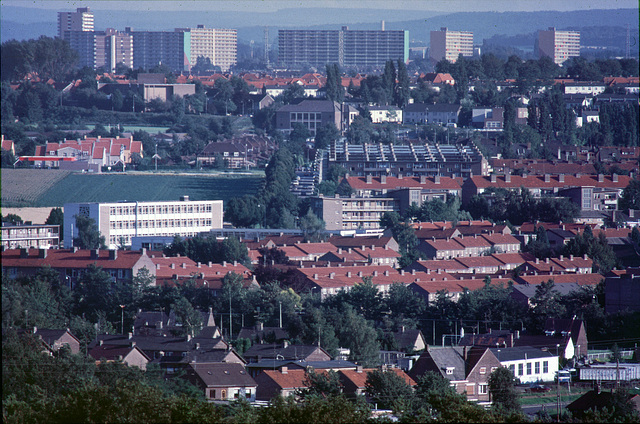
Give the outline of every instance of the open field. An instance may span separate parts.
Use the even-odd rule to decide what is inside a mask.
[[[3,207],[23,207],[36,206],[39,199],[54,186],[70,175],[69,171],[37,169],[17,169],[3,168],[1,172],[1,201]]]
[[[29,206],[36,207],[59,207],[70,202],[112,202],[125,200],[138,201],[176,200],[183,195],[188,195],[191,200],[224,200],[249,194],[256,194],[261,186],[262,180],[261,175],[195,174],[150,174],[145,173],[127,174],[67,174],[42,189],[38,186],[49,179],[55,174],[47,175],[53,170],[14,170],[2,170],[2,206],[7,207]],[[17,183],[6,184],[7,180]]]

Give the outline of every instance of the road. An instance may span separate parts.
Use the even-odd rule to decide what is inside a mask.
[[[550,403],[534,405],[522,405],[522,409],[525,414],[530,417],[534,417],[536,413],[544,407],[551,416],[556,414],[556,402]],[[563,409],[571,402],[567,401],[561,403],[561,409]]]

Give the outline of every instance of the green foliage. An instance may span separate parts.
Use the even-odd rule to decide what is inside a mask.
[[[513,373],[507,368],[499,367],[494,371],[492,372],[489,378],[489,389],[493,404],[493,408],[498,412],[507,415],[518,414],[522,415],[522,410],[519,401],[519,396],[515,386],[515,383]]]
[[[549,257],[553,254],[552,253],[546,230],[542,225],[538,225],[535,230],[535,236],[530,239],[526,246],[525,251],[526,251],[532,254],[537,258],[541,259]]]
[[[373,370],[367,374],[365,386],[365,390],[370,399],[373,403],[377,404],[379,409],[391,409],[397,413],[401,413],[409,407],[413,397],[413,389],[400,375],[393,371],[389,371]]]
[[[78,233],[78,237],[74,237],[73,241],[73,245],[83,249],[106,249],[105,241],[105,237],[100,234],[95,219],[82,215],[75,215],[75,222]]]
[[[23,223],[23,220],[19,215],[10,213],[5,216],[2,216],[2,222],[5,222],[13,224],[19,224]]]
[[[229,237],[219,242],[215,236],[208,235],[206,238],[199,235],[195,237],[182,239],[178,236],[175,236],[172,244],[164,248],[164,253],[168,256],[175,256],[179,255],[188,257],[196,262],[206,263],[210,261],[215,263],[230,262],[248,263],[248,250],[245,244],[241,242],[235,237]]]
[[[307,214],[300,218],[300,228],[303,232],[305,241],[317,242],[322,241],[323,236],[322,232],[325,228],[325,223],[321,220],[313,213],[311,209],[308,209]]]
[[[594,261],[594,272],[598,272],[604,275],[617,265],[617,258],[612,248],[608,243],[603,232],[596,238],[593,234],[591,227],[587,226],[583,232],[579,233],[566,244],[563,250],[564,255],[584,256],[585,254]]]
[[[391,229],[394,238],[399,244],[401,257],[399,261],[399,265],[401,268],[409,265],[418,259],[418,253],[416,248],[419,243],[414,230],[407,222],[402,222],[399,215],[394,212],[385,212],[381,220],[381,226],[387,229]]]
[[[619,209],[623,210],[632,209],[640,209],[640,180],[636,178],[631,180],[627,186],[623,191],[618,203]]]
[[[538,285],[534,295],[530,300],[532,306],[530,316],[531,322],[528,328],[536,332],[542,332],[544,329],[544,325],[547,318],[559,318],[563,316],[565,311],[563,306],[560,302],[560,295],[556,289],[553,279],[551,279]]]
[[[325,372],[317,372],[313,369],[309,369],[306,374],[304,383],[307,388],[297,390],[296,395],[303,399],[312,396],[319,396],[325,398],[333,396],[339,396],[342,392],[343,385],[340,381],[339,375],[336,371],[332,370]]]

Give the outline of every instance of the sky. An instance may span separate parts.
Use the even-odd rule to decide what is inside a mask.
[[[89,7],[95,10],[139,10],[172,11],[200,9],[214,11],[257,11],[272,12],[280,9],[309,7],[338,8],[415,10],[450,13],[459,12],[490,11],[532,11],[553,10],[562,11],[600,9],[638,8],[638,0],[475,0],[330,0],[194,0],[172,1],[159,0],[151,1],[71,1],[49,0],[0,0],[0,5],[8,6],[32,7],[41,9],[72,10],[78,7]]]

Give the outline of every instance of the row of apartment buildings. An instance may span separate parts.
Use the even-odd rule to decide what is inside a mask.
[[[89,8],[79,8],[74,12],[58,12],[58,36],[69,42],[71,48],[77,52],[79,57],[78,67],[87,66],[94,69],[103,67],[113,71],[119,63],[131,69],[150,69],[161,64],[176,72],[189,71],[200,56],[210,60],[212,65],[220,67],[222,71],[227,71],[237,62],[237,30],[207,28],[203,25],[199,25],[195,28],[177,28],[173,31],[134,31],[128,26],[124,32],[109,28],[103,31],[94,31],[94,17]]]

